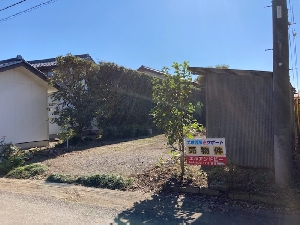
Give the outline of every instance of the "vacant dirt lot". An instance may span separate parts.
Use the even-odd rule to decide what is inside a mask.
[[[113,173],[127,176],[139,173],[152,166],[158,163],[161,158],[164,159],[170,158],[164,135],[158,135],[158,136],[123,142],[115,144],[111,144],[98,147],[87,148],[83,150],[66,153],[51,159],[48,159],[41,162],[50,168],[47,174],[54,173],[60,173],[74,175],[86,175],[104,173],[109,174]]]

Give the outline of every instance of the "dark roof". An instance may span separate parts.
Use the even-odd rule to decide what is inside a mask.
[[[255,75],[253,74],[260,75],[272,75],[272,72],[266,71],[248,70],[230,69],[220,69],[214,68],[196,67],[189,67],[188,69],[194,74],[200,75],[219,74],[224,74],[243,75]]]
[[[56,58],[50,58],[48,59],[36,60],[28,61],[28,63],[30,63],[33,67],[38,68],[51,68],[55,66],[56,66]],[[79,57],[83,59],[90,60],[94,61],[89,54],[84,54],[80,55],[76,55],[74,56]]]
[[[136,70],[142,72],[148,73],[147,72],[149,73],[158,75],[158,77],[164,77],[164,73],[158,70],[153,69],[149,67],[147,67],[143,65],[141,67]]]
[[[13,58],[5,60],[0,61],[0,72],[15,68],[21,66],[25,67],[27,69],[45,81],[48,79],[46,75],[36,68],[34,67],[22,58],[23,57],[18,55],[16,58]]]

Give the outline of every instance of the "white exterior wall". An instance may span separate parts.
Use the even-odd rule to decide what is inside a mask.
[[[14,69],[8,70],[0,73],[0,137],[6,135],[5,141],[14,143],[33,142],[49,140],[47,102],[48,104],[47,95],[47,87],[41,79],[24,68],[20,67]]]

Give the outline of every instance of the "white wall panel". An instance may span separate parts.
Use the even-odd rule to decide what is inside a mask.
[[[16,124],[16,135],[17,141],[16,139],[16,143],[23,142],[33,141],[33,134],[32,127],[33,119],[31,115],[31,85],[24,84],[14,83],[15,89],[16,95],[15,104],[16,118],[15,116]]]
[[[14,143],[30,142],[35,141],[48,140],[49,136],[48,129],[47,95],[47,88],[32,78],[34,75],[23,74],[22,71],[15,69],[14,69],[0,73],[0,136],[6,135],[6,141],[10,141]]]
[[[0,73],[0,137],[5,136],[6,136],[5,142],[13,142],[16,140],[15,137],[15,133],[16,123],[15,119],[16,115],[15,104],[16,93],[15,91],[16,87],[14,86],[12,82],[5,82],[9,79],[4,79],[8,77],[4,73]]]
[[[33,84],[33,79],[29,79],[31,78],[20,71],[22,70],[15,69],[14,72],[15,70],[14,77],[14,81],[15,83],[24,84],[29,84],[27,85]]]
[[[47,100],[47,91],[46,87],[41,86],[37,85],[31,85],[35,87],[33,89],[32,87],[31,97],[32,101],[31,106],[31,113],[33,120],[32,126],[33,128],[34,140],[47,140],[49,139],[48,128],[48,121]]]

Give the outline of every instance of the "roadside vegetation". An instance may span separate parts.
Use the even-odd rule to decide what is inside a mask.
[[[119,175],[109,174],[111,175],[105,174],[98,174],[87,176],[75,176],[60,174],[52,174],[47,177],[46,181],[51,182],[60,183],[77,184],[89,187],[101,188],[114,189],[112,190],[117,189],[124,190],[128,188],[132,185],[134,179],[130,178],[125,178]]]
[[[21,149],[13,145],[11,144],[13,143],[6,143],[5,140],[5,136],[4,136],[0,138],[0,175],[5,175],[10,171],[15,168],[23,165],[25,161],[25,156],[24,152],[21,151]]]

